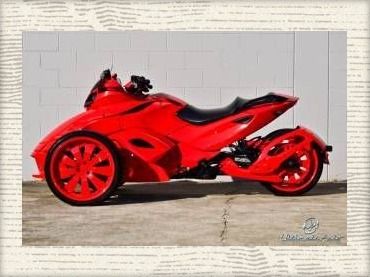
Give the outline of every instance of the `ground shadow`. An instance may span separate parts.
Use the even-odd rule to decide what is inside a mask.
[[[189,198],[197,198],[204,197],[208,195],[234,195],[238,194],[251,195],[255,195],[268,194],[272,196],[274,195],[261,184],[256,182],[239,181],[229,182],[199,182],[188,180],[183,181],[176,181],[161,183],[152,183],[128,184],[118,189],[113,197],[101,204],[104,205],[112,205],[127,204],[165,201]],[[308,197],[318,195],[341,194],[347,192],[347,182],[339,182],[337,183],[319,183],[309,192],[300,197]],[[273,196],[277,198],[282,196]]]

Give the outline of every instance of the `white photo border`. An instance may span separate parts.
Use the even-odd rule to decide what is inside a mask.
[[[369,152],[370,121],[369,112],[370,101],[369,22],[369,1],[189,1],[74,1],[70,0],[52,1],[34,1],[6,0],[0,2],[0,119],[1,131],[0,166],[0,275],[9,276],[63,276],[168,275],[221,275],[256,276],[262,274],[269,276],[301,276],[309,273],[313,276],[370,276],[369,222],[370,216],[369,197],[370,193]],[[284,246],[274,247],[82,247],[22,247],[22,66],[22,31],[80,31],[84,30],[106,31],[111,30],[169,30],[210,31],[347,31],[347,169],[348,181],[347,208],[347,246],[333,247]]]

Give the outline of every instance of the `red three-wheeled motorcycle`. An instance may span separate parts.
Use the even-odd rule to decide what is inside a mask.
[[[36,160],[39,172],[33,176],[46,180],[53,193],[62,200],[73,205],[81,205],[96,204],[108,198],[118,186],[126,182],[160,182],[178,178],[212,179],[219,175],[227,175],[238,178],[259,181],[277,195],[300,195],[313,188],[321,176],[323,163],[328,163],[328,153],[332,149],[308,129],[299,126],[293,129],[279,129],[263,137],[246,138],[269,123],[297,103],[298,98],[290,96],[273,93],[254,99],[245,99],[238,97],[231,103],[225,107],[213,109],[199,109],[175,97],[163,93],[147,94],[152,87],[149,80],[141,76],[132,76],[130,81],[122,86],[116,74],[111,74],[110,70],[105,70],[85,101],[86,110],[63,123],[45,137],[37,146],[32,155]]]

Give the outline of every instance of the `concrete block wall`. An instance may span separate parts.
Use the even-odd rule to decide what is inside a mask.
[[[322,181],[346,179],[346,32],[143,32],[94,32],[23,32],[23,179],[31,179],[31,173],[35,171],[35,164],[29,156],[36,143],[60,122],[83,110],[83,101],[103,70],[112,67],[122,80],[127,80],[131,74],[141,74],[152,80],[155,91],[173,94],[199,107],[210,108],[226,105],[237,96],[252,98],[263,95],[271,91],[282,91],[288,94],[299,96],[300,100],[294,109],[287,112],[270,125],[259,131],[259,134],[265,134],[277,128],[293,127],[299,124],[311,128],[326,141],[334,146],[334,151],[331,155],[331,165],[324,170]]]

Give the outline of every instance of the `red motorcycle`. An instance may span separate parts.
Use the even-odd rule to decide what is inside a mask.
[[[149,80],[139,76],[131,76],[131,81],[122,86],[116,74],[112,75],[110,71],[105,70],[85,101],[86,110],[63,123],[45,137],[38,145],[32,155],[36,160],[39,172],[34,177],[45,179],[53,193],[62,200],[73,205],[81,205],[96,204],[108,198],[117,187],[125,182],[161,182],[179,178],[213,179],[218,175],[229,175],[233,177],[259,181],[277,195],[300,195],[313,188],[320,178],[324,163],[328,163],[328,153],[333,149],[305,127],[277,130],[263,137],[245,138],[269,123],[297,103],[298,98],[279,94],[271,93],[261,97],[249,100],[238,97],[231,103],[225,107],[213,109],[199,109],[175,97],[163,93],[147,94],[152,87]]]

